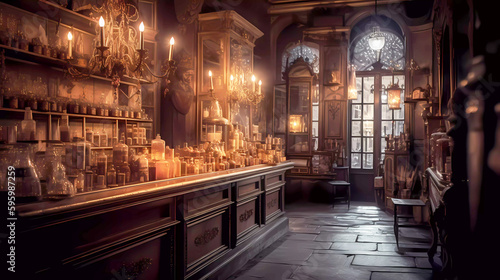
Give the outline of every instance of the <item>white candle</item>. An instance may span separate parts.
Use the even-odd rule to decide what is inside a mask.
[[[261,87],[262,83],[261,80],[259,80],[258,85],[259,85],[258,92],[259,96],[261,93]]]
[[[71,32],[69,32],[68,35],[68,58],[71,58],[72,56],[72,41],[73,37]]]
[[[140,33],[140,49],[143,50],[144,48],[144,35],[143,33],[145,29],[144,24],[142,21],[139,27]]]
[[[172,60],[173,54],[173,48],[175,41],[173,37],[171,37],[170,42],[169,57],[169,61]]]
[[[252,91],[255,91],[255,81],[256,79],[254,75],[253,74],[251,79],[252,81]]]
[[[101,47],[104,46],[104,27],[105,23],[103,17],[101,16],[99,20],[99,24],[101,33]]]
[[[230,77],[230,90],[233,90],[233,82],[234,78],[232,74]]]
[[[212,71],[209,70],[210,84],[210,89],[214,90],[213,89],[213,82],[212,75]]]

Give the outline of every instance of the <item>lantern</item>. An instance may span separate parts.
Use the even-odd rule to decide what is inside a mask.
[[[356,75],[354,67],[355,66],[351,66],[350,69],[351,70],[348,88],[348,100],[356,100],[358,97],[358,92],[356,86]]]
[[[388,96],[388,101],[389,109],[396,110],[397,110],[401,109],[400,105],[401,97],[401,89],[399,86],[399,84],[392,84],[387,88]]]
[[[369,47],[375,51],[379,51],[384,47],[385,43],[385,38],[381,32],[380,33],[380,28],[379,26],[375,26],[374,28],[373,26],[373,30],[368,39]]]

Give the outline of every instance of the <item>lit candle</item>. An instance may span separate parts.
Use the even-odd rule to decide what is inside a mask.
[[[258,85],[259,85],[258,92],[259,96],[261,93],[261,88],[262,82],[263,81],[259,80]]]
[[[252,81],[252,91],[255,91],[255,81],[256,79],[254,75],[253,74],[251,79]]]
[[[143,50],[144,48],[144,34],[143,34],[145,27],[144,29],[144,24],[142,21],[139,27],[140,33],[140,49]]]
[[[232,74],[230,77],[230,90],[233,90],[233,82],[234,78]]]
[[[213,82],[212,75],[212,71],[209,70],[210,84],[210,89],[214,90],[213,89]]]
[[[173,54],[173,49],[175,41],[173,37],[171,37],[170,42],[169,57],[169,61],[172,60]]]
[[[103,17],[101,16],[99,20],[99,24],[101,33],[101,47],[104,46],[104,27],[105,23]]]
[[[73,37],[71,32],[69,32],[68,35],[68,58],[71,58],[72,56],[72,41]]]

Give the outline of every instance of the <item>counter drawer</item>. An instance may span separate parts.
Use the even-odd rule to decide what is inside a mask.
[[[229,218],[229,207],[227,207],[203,216],[195,220],[187,222],[186,227],[186,258],[187,266],[186,273],[188,278],[191,273],[195,273],[197,267],[206,265],[214,261],[226,251],[229,247],[229,226],[228,222]]]
[[[221,205],[229,203],[231,199],[230,185],[229,184],[201,190],[187,194],[183,196],[181,205],[180,205],[183,209],[184,217],[188,217],[208,211],[212,210],[216,208]]]
[[[285,173],[283,172],[276,172],[278,173],[274,173],[267,175],[266,174],[265,183],[265,189],[267,190],[280,185],[284,183],[285,181]]]
[[[260,192],[261,190],[261,177],[259,176],[260,177],[256,177],[245,180],[237,183],[236,196],[236,200],[240,200],[240,199]]]
[[[283,190],[284,186],[281,187],[265,193],[264,197],[265,197],[263,204],[264,212],[263,210],[264,216],[264,220],[266,224],[275,218],[281,213],[283,212],[284,208],[284,197]]]
[[[241,237],[259,226],[260,223],[259,214],[260,199],[258,196],[237,205],[236,208],[236,213],[235,217],[237,240],[241,239]]]

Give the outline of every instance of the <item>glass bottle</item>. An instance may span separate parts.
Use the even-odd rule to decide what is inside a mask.
[[[175,154],[174,162],[175,168],[175,177],[180,177],[181,175],[181,168],[182,168],[180,159],[179,158],[179,154]]]
[[[165,160],[161,160],[163,161],[157,161],[155,162],[156,170],[156,174],[155,176],[156,180],[168,179],[169,171],[170,165],[169,167],[169,162]]]
[[[51,199],[61,199],[66,197],[70,197],[75,195],[77,191],[75,185],[66,178],[65,168],[62,163],[59,151],[56,146],[52,149],[48,149],[47,161],[49,162],[49,166],[50,173],[47,177],[47,192],[44,198]],[[74,175],[75,180],[79,176]]]
[[[106,176],[107,174],[107,157],[103,150],[97,157],[97,175],[102,175]]]
[[[128,163],[128,147],[124,142],[125,135],[122,132],[121,137],[121,138],[118,144],[113,147],[113,161],[115,168],[118,168],[120,165]]]
[[[149,165],[147,157],[145,153],[144,153],[142,154],[141,154],[138,160],[139,172],[138,178],[139,182],[148,182],[149,180]]]
[[[167,146],[166,145],[165,152],[165,158],[168,163],[169,167],[168,178],[174,178],[176,169],[175,171],[176,166],[174,160],[174,149],[171,149]]]
[[[100,132],[96,130],[93,134],[93,139],[92,143],[97,147],[100,147],[101,141],[101,137]]]
[[[152,139],[151,148],[151,156],[152,160],[164,160],[165,158],[165,141],[161,139],[160,134],[157,134],[156,138],[153,141]]]
[[[15,157],[14,161],[12,165],[15,169],[15,190],[16,202],[20,203],[34,201],[38,200],[41,196],[41,187],[39,179],[32,160],[32,148],[30,145],[22,144],[17,144],[14,153]]]
[[[104,126],[100,133],[100,147],[108,147],[108,137],[107,132],[104,130]]]
[[[68,116],[67,114],[63,114],[61,117],[60,133],[60,137],[61,141],[65,142],[69,142],[71,141],[70,134],[69,121]],[[63,112],[66,113],[66,111]]]
[[[110,188],[116,185],[117,174],[113,164],[111,164],[110,167],[107,172],[107,183]]]
[[[184,158],[182,158],[181,162],[181,166],[180,175],[182,176],[186,176],[188,172],[187,173],[188,165],[188,164]]]
[[[20,140],[27,141],[33,141],[35,140],[36,132],[36,123],[33,119],[32,112],[30,107],[26,107],[25,110],[24,120],[22,121],[21,122],[21,135]]]

